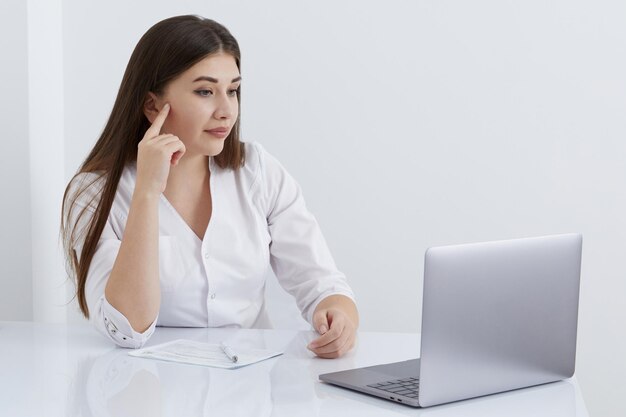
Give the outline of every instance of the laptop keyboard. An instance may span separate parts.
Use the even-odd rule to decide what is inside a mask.
[[[419,379],[410,377],[406,378],[395,380],[374,384],[368,385],[370,387],[385,391],[391,393],[417,399],[419,390]]]

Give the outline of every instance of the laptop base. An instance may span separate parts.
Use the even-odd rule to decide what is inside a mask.
[[[370,386],[373,385],[404,379],[415,378],[419,379],[420,363],[420,358],[406,361],[391,363],[325,374],[319,376],[321,381],[385,399],[390,400],[415,407],[419,407],[419,402],[417,398],[410,397],[399,393],[394,393],[376,388]]]

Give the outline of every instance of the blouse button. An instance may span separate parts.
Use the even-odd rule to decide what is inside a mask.
[[[204,253],[204,257],[205,259],[209,259],[209,253]]]
[[[210,297],[213,301],[216,297],[216,294],[214,293],[213,292],[210,296]]]

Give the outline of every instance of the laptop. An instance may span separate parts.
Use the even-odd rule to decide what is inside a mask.
[[[420,358],[399,362],[324,374],[318,377],[324,382],[415,407],[427,407],[566,379],[574,375],[582,243],[582,237],[579,233],[428,248],[425,255],[421,343]]]

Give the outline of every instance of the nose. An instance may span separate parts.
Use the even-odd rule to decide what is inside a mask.
[[[214,114],[217,119],[231,119],[234,115],[237,110],[237,102],[228,96],[224,95],[220,95],[218,100],[216,109]]]

